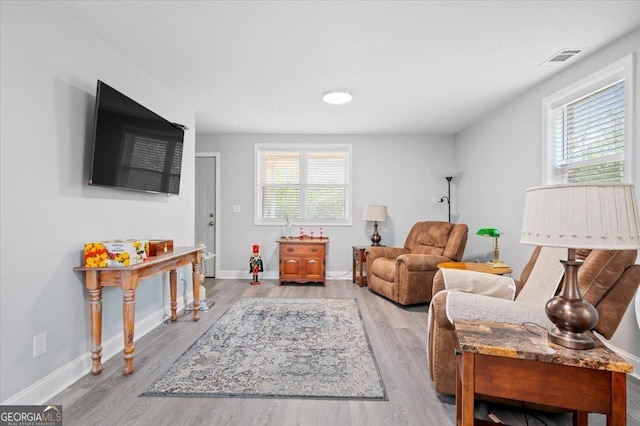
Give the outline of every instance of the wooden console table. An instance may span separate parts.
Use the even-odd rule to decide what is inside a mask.
[[[456,356],[456,403],[457,425],[495,424],[490,422],[474,419],[474,399],[476,394],[546,405],[573,411],[573,425],[587,425],[589,412],[601,413],[607,415],[607,425],[626,425],[626,373],[632,372],[632,366],[596,338],[596,347],[588,350],[574,350],[548,342],[547,331],[537,326],[462,320],[455,320],[455,329],[459,344]]]
[[[133,374],[135,307],[135,291],[140,280],[154,276],[169,271],[171,304],[171,320],[177,320],[177,268],[191,263],[193,272],[193,289],[194,301],[193,320],[198,322],[200,313],[199,278],[200,274],[201,248],[197,247],[176,248],[173,252],[151,257],[146,262],[127,267],[92,268],[82,267],[77,267],[73,270],[84,272],[87,290],[89,291],[89,300],[91,331],[93,347],[91,349],[92,367],[91,372],[95,375],[101,374],[103,368],[101,363],[102,351],[102,286],[116,286],[121,287],[123,294],[124,365],[123,374],[128,375]]]

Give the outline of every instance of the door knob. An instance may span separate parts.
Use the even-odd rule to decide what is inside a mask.
[[[214,226],[214,222],[212,221],[211,221],[207,224],[210,226]]]

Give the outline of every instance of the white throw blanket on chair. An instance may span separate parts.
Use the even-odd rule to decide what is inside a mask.
[[[516,290],[516,286],[513,278],[500,275],[466,270],[448,269],[441,269],[442,273],[445,289],[451,291],[457,291],[467,293],[480,294],[505,299],[514,300]]]
[[[546,303],[555,293],[565,271],[559,260],[567,255],[566,249],[552,248],[543,247],[527,281],[527,283],[514,302],[508,298],[499,298],[477,293],[466,284],[461,287],[450,283],[447,287],[446,311],[447,317],[452,324],[455,319],[481,320],[488,321],[513,323],[534,322],[550,329],[551,323],[546,316],[545,309]],[[480,292],[485,293],[481,288]]]
[[[549,299],[554,296],[562,279],[564,272],[564,267],[559,260],[566,258],[568,252],[566,248],[543,247],[527,281],[527,283],[518,295],[515,301],[531,304],[544,306]]]

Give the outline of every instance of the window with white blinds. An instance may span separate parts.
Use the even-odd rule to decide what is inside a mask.
[[[627,61],[619,61],[601,72],[545,100],[547,134],[545,151],[546,157],[543,168],[547,183],[623,182],[632,180],[631,169],[633,165],[631,154],[633,147],[631,142],[632,108],[632,74],[628,68],[633,64]]]
[[[324,145],[304,146],[282,145],[266,145],[258,144],[255,151],[256,173],[256,224],[282,224],[287,216],[296,225],[314,224],[323,225],[344,225],[351,224],[351,145]]]
[[[577,183],[590,181],[597,182],[622,182],[624,178],[624,153],[625,97],[625,81],[620,81],[582,98],[553,110],[553,136],[554,144],[553,161],[557,178],[560,182]]]

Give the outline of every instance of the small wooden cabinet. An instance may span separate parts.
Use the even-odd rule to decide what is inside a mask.
[[[305,236],[289,239],[280,239],[276,241],[279,243],[279,283],[288,282],[306,283],[315,282],[320,282],[324,285],[326,281],[326,246],[329,242],[328,238],[313,238]]]

